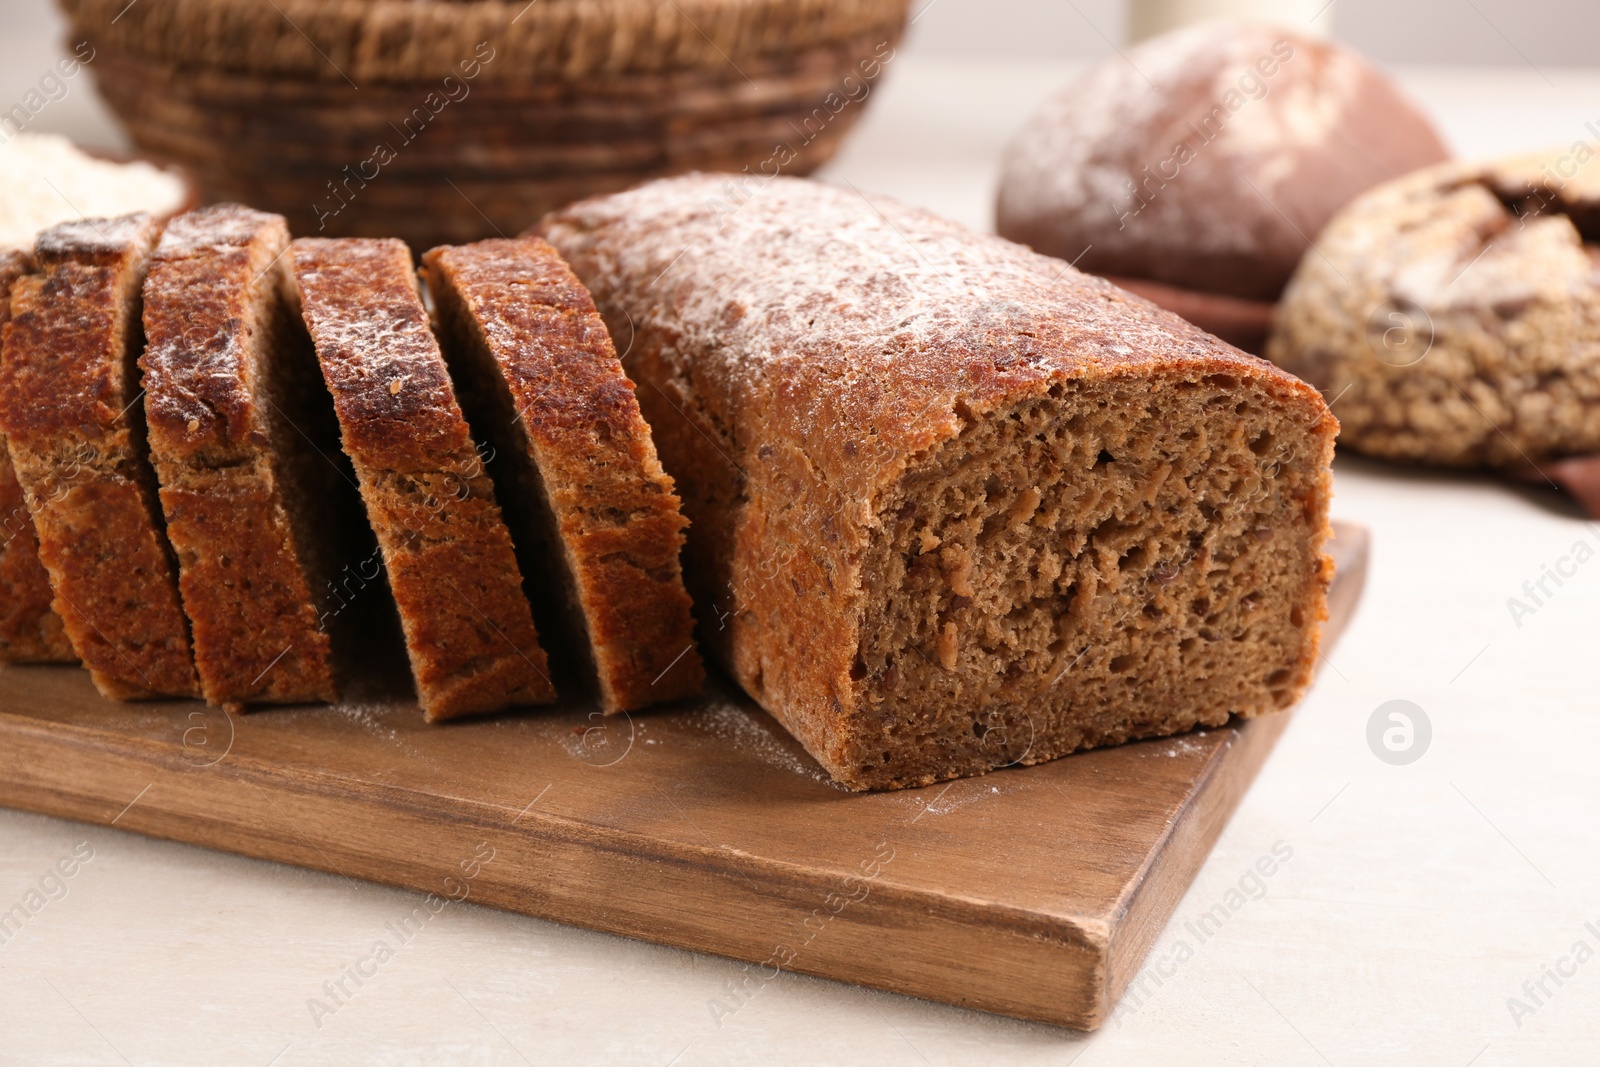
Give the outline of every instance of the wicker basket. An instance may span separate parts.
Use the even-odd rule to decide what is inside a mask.
[[[578,197],[616,190],[653,176],[695,170],[808,173],[829,159],[866,104],[903,28],[908,0],[536,0],[535,4],[467,0],[214,0],[61,0],[77,35],[94,45],[96,84],[142,150],[191,170],[211,200],[236,200],[286,215],[297,235],[400,235],[418,248],[519,231],[549,210]]]

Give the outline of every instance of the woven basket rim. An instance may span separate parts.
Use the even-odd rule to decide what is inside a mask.
[[[185,68],[225,70],[299,79],[394,82],[435,79],[471,68],[490,80],[564,80],[702,69],[740,69],[740,63],[827,47],[862,49],[867,60],[874,40],[892,47],[904,27],[911,0],[534,0],[193,0],[127,4],[125,0],[59,0],[75,39],[87,40],[97,51],[138,57]]]

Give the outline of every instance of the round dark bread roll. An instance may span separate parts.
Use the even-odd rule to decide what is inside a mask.
[[[997,230],[1002,235],[1097,273],[1258,301],[1275,301],[1311,241],[1340,207],[1371,186],[1449,157],[1432,125],[1384,74],[1350,50],[1281,29],[1248,23],[1214,22],[1163,35],[1102,63],[1045,105],[1021,131],[1005,153],[997,209]]]
[[[1266,355],[1338,401],[1341,446],[1379,458],[1456,467],[1490,467],[1560,483],[1594,513],[1600,513],[1600,468],[1591,457],[1600,454],[1600,146],[1581,142],[1555,152],[1482,164],[1447,162],[1370,190],[1341,211],[1318,238],[1316,254],[1306,255],[1283,297]]]

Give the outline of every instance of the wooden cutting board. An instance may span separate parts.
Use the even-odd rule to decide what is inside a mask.
[[[914,790],[861,795],[841,791],[785,732],[726,683],[693,705],[608,720],[584,705],[427,727],[413,703],[368,692],[343,705],[261,711],[237,718],[192,702],[121,705],[102,700],[76,668],[0,669],[0,804],[463,899],[567,923],[750,961],[728,996],[729,1011],[784,968],[1032,1020],[1090,1029],[1104,1021],[1174,909],[1290,717],[1286,714]],[[1332,549],[1338,565],[1324,645],[1325,652],[1354,612],[1366,574],[1367,536],[1361,528],[1340,524]]]

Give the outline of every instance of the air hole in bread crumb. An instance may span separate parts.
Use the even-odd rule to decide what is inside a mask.
[[[1134,657],[1131,653],[1117,656],[1110,661],[1109,668],[1112,672],[1120,674],[1128,671],[1133,664]]]
[[[946,670],[951,670],[955,667],[957,660],[957,650],[958,630],[955,622],[946,622],[936,640],[936,652],[939,663]]]

